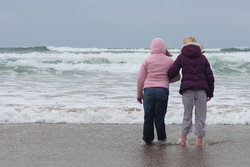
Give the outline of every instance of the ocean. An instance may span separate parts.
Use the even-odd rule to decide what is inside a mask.
[[[49,46],[47,47],[5,48],[0,48],[0,123],[107,123],[132,124],[143,123],[143,106],[136,101],[136,77],[140,64],[144,58],[150,54],[149,48],[123,48],[119,49],[101,48],[85,48],[55,47]],[[250,48],[237,47],[224,49],[219,48],[205,49],[205,55],[208,59],[214,72],[215,80],[215,88],[214,97],[208,104],[207,124],[250,124],[250,118],[250,79]],[[183,111],[181,96],[178,92],[180,84],[180,81],[170,85],[170,92],[167,115],[166,116],[166,124],[178,124],[182,123]],[[169,49],[174,54],[173,59],[176,59],[180,51],[179,49]]]

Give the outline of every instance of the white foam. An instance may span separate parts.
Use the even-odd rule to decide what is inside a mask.
[[[142,48],[130,48],[126,49],[122,48],[115,49],[109,48],[111,49],[105,48],[80,48],[64,47],[60,47],[48,46],[47,48],[52,51],[63,52],[110,52],[114,51],[119,52],[125,51],[123,52],[148,52],[149,50],[150,49]]]
[[[150,54],[149,49],[113,49],[85,48],[49,47],[49,49],[57,52],[38,52],[21,54],[13,53],[1,53],[0,63],[3,65],[0,71],[0,123],[23,123],[27,122],[66,123],[143,123],[143,107],[136,102],[136,77],[141,61]],[[250,118],[249,105],[250,90],[246,88],[250,87],[249,66],[250,59],[246,52],[237,52],[229,53],[213,52],[205,54],[212,65],[219,62],[219,68],[214,69],[216,82],[215,83],[215,96],[208,104],[208,111],[207,124],[249,124]],[[171,85],[168,111],[166,117],[166,124],[182,123],[183,108],[180,96],[178,92],[180,83]],[[229,68],[237,72],[224,73],[220,68]],[[172,49],[175,59],[178,54],[179,49]],[[228,63],[223,66],[223,62]]]

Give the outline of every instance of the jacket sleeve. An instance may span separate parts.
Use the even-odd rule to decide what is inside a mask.
[[[143,89],[144,85],[144,82],[146,78],[147,73],[146,66],[146,60],[144,60],[141,65],[137,76],[137,98],[142,98]]]
[[[172,83],[176,82],[180,80],[180,74],[178,73],[175,77],[169,80],[170,83]]]
[[[207,59],[206,70],[206,75],[207,81],[209,88],[209,90],[207,96],[209,97],[213,97],[214,89],[214,84],[215,80],[213,74],[213,72]]]
[[[181,66],[180,56],[178,56],[176,60],[175,60],[173,64],[170,68],[168,72],[168,76],[170,80],[174,79],[175,77],[178,78],[179,72],[181,68],[182,64]]]

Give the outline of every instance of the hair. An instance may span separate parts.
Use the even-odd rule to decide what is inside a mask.
[[[183,43],[184,45],[188,43],[200,43],[194,38],[196,37],[186,37],[183,39]],[[200,51],[203,53],[205,53],[205,51]],[[199,47],[202,49],[202,46]]]
[[[172,53],[169,52],[167,48],[165,54],[165,55],[169,57],[172,57],[173,56]]]
[[[198,43],[196,39],[194,38],[196,37],[185,37],[183,40],[183,44],[185,44],[193,42]]]

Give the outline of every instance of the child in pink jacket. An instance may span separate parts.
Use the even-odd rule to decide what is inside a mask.
[[[165,55],[167,50],[166,46],[163,40],[159,38],[152,39],[151,48],[151,55],[145,58],[142,63],[137,77],[137,102],[142,103],[143,101],[144,113],[144,119],[143,136],[142,138],[145,144],[151,144],[154,139],[154,123],[156,128],[158,139],[159,144],[165,144],[166,142],[165,119],[166,110],[167,110],[169,91],[169,84],[170,82],[168,76],[168,70],[172,65],[174,61],[170,57]],[[179,80],[179,76],[178,76],[171,81],[173,82]]]

